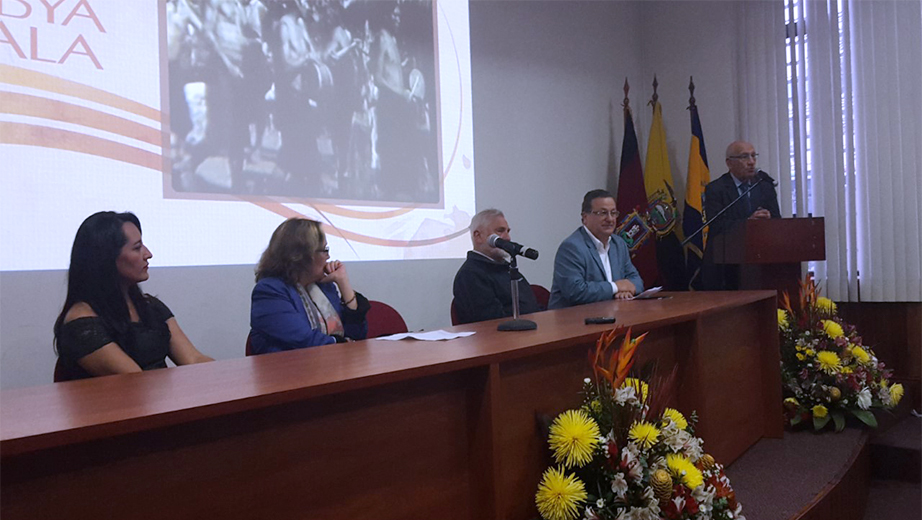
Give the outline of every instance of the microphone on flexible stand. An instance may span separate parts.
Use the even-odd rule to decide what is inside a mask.
[[[524,246],[520,244],[500,238],[497,234],[491,234],[488,238],[488,244],[492,247],[501,249],[513,256],[520,255],[535,261],[539,255],[538,251]]]
[[[684,246],[711,224],[723,215],[728,210],[740,201],[744,197],[748,196],[751,191],[757,186],[763,182],[769,182],[775,187],[778,183],[763,170],[759,169],[756,173],[756,182],[752,183],[748,188],[729,204],[722,209],[715,215],[709,219],[693,233],[684,240],[681,245]]]
[[[538,327],[534,321],[521,319],[519,313],[519,281],[523,278],[518,270],[516,260],[516,256],[520,255],[533,260],[537,259],[538,255],[538,251],[525,247],[520,244],[500,238],[497,234],[493,234],[488,237],[488,244],[493,247],[499,248],[505,251],[511,255],[509,266],[513,315],[511,320],[504,321],[498,325],[497,330],[502,331],[517,331],[534,330]]]

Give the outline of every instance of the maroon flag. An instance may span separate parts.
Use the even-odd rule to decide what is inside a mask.
[[[658,284],[659,278],[656,255],[655,232],[648,223],[648,203],[638,145],[631,111],[625,96],[624,111],[624,134],[616,203],[621,216],[615,233],[626,241],[631,252],[632,262],[639,272],[647,289]],[[624,88],[627,94],[627,82]]]

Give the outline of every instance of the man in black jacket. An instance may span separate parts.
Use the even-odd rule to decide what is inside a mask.
[[[726,148],[726,163],[729,171],[706,186],[704,199],[705,217],[711,219],[753,185],[756,186],[709,226],[709,240],[728,231],[748,219],[781,218],[774,181],[756,168],[757,154],[752,144],[744,141],[735,141]],[[739,288],[739,270],[737,266],[714,266],[709,255],[706,251],[705,258],[706,266],[702,272],[704,288],[711,290],[734,290]],[[761,175],[766,177],[763,181],[755,185]]]
[[[509,266],[509,255],[503,250],[490,246],[488,242],[489,237],[494,234],[505,240],[510,240],[509,227],[503,213],[495,209],[487,209],[476,214],[471,221],[471,236],[474,250],[468,252],[466,261],[462,265],[455,277],[453,288],[455,313],[459,324],[469,323],[512,316],[513,312]],[[520,314],[528,314],[539,310],[537,302],[528,282],[523,276],[518,285]]]

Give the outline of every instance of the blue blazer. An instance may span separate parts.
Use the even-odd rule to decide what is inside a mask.
[[[296,287],[288,284],[279,278],[269,277],[260,280],[253,289],[251,297],[251,323],[250,340],[253,353],[260,354],[335,343],[337,339],[317,329],[312,329],[302,301]],[[343,321],[345,336],[352,339],[365,339],[367,332],[367,323],[365,318],[369,305],[365,297],[357,293],[358,308],[354,311],[343,306],[334,283],[317,284],[329,300]]]
[[[585,229],[581,226],[560,244],[555,258],[552,288],[548,308],[555,309],[612,299],[614,293],[612,285],[607,280],[597,249]],[[638,293],[643,290],[643,282],[638,272],[631,262],[629,249],[623,239],[616,235],[611,235],[608,255],[611,267],[613,280],[626,279],[634,284]]]

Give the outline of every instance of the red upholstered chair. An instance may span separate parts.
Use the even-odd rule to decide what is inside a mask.
[[[451,303],[450,312],[451,318],[451,322],[453,326],[459,325],[459,319],[457,315],[456,305],[455,304],[455,300],[453,299]]]
[[[61,364],[60,358],[57,358],[55,365],[53,376],[53,382],[62,382],[67,380],[65,376],[63,368]]]
[[[550,296],[550,292],[542,286],[535,284],[531,284],[531,288],[536,299],[540,310],[542,311],[547,310]]]
[[[374,338],[393,334],[409,332],[407,326],[404,320],[396,310],[383,302],[371,300],[369,300],[370,308],[366,316],[368,327],[367,338]]]
[[[246,340],[245,349],[245,356],[249,356],[253,355],[252,349],[251,338],[249,334],[248,335]]]

